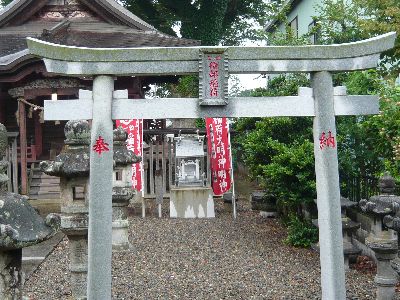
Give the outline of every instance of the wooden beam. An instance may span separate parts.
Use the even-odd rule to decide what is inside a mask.
[[[55,92],[60,96],[70,96],[75,95],[73,96],[78,97],[79,91],[79,87],[71,87],[69,88],[58,88],[54,90],[54,89],[50,88],[46,88],[28,89],[24,90],[25,99],[27,100],[31,100],[41,96],[48,97],[50,98],[50,95]]]
[[[8,69],[4,71],[0,69],[2,74],[0,76],[0,82],[10,83],[14,83],[22,80],[26,77],[32,74],[41,74],[45,77],[51,77],[55,74],[48,73],[46,69],[44,64],[42,60],[38,60],[37,58],[32,59],[26,60],[22,62],[18,62],[14,68]]]
[[[5,110],[6,106],[6,102],[7,94],[3,93],[0,90],[0,124],[1,122],[4,126],[5,125],[6,117],[6,112]]]
[[[12,161],[12,165],[13,183],[13,192],[15,193],[19,193],[18,186],[18,178],[19,180],[18,173],[18,163],[17,144],[17,138],[16,136],[13,140],[11,148],[12,158],[11,156]]]

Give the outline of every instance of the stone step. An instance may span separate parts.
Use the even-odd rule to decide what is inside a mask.
[[[60,192],[60,190],[61,190],[59,185],[46,185],[44,186],[31,186],[29,191],[30,191],[31,194],[36,194],[40,191],[46,191],[50,190],[52,191],[56,191]]]
[[[60,194],[60,189],[58,188],[59,189],[43,188],[45,189],[40,189],[37,193],[38,195],[50,193],[56,193]]]
[[[34,187],[49,187],[60,186],[60,183],[59,182],[47,181],[43,182],[37,181],[33,182],[31,182],[31,188]]]
[[[30,186],[32,187],[47,186],[53,185],[55,186],[59,186],[60,184],[60,179],[56,177],[45,178],[37,177],[38,178],[33,177],[31,180]]]
[[[60,199],[61,196],[60,193],[48,192],[50,193],[38,194],[33,194],[29,196],[31,200],[49,200]]]
[[[59,177],[53,176],[48,175],[43,173],[37,173],[39,174],[34,174],[32,175],[32,179],[55,179],[59,180]]]

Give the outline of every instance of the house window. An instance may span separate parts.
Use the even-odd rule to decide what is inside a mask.
[[[297,38],[298,38],[298,18],[297,16],[289,22],[289,26],[293,36]]]
[[[122,181],[122,170],[116,170],[115,173],[115,180],[118,181]]]
[[[310,36],[310,40],[311,44],[318,44],[320,39],[320,33],[318,28],[317,27],[317,23],[315,20],[311,22],[308,27],[308,32]]]
[[[71,189],[73,189],[73,200],[85,200],[85,190],[84,186],[75,186]]]

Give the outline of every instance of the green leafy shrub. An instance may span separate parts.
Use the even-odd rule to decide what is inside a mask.
[[[318,229],[314,226],[313,226],[311,222],[302,220],[296,215],[292,215],[288,222],[288,235],[286,239],[285,238],[285,243],[297,247],[303,247],[307,248],[318,241]]]

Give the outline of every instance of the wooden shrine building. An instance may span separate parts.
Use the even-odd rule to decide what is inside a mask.
[[[28,195],[33,199],[42,198],[51,198],[52,191],[56,193],[51,177],[46,184],[45,174],[34,174],[35,167],[41,160],[54,158],[63,148],[65,122],[43,122],[43,100],[65,100],[77,98],[79,89],[92,89],[92,78],[85,77],[77,78],[69,78],[47,73],[43,62],[29,54],[25,37],[35,37],[49,42],[66,45],[83,47],[106,48],[189,46],[199,45],[198,41],[179,38],[162,33],[121,6],[114,0],[15,0],[0,11],[0,123],[4,124],[9,132],[10,144],[9,158],[10,162],[9,173],[10,177],[9,190]],[[137,77],[119,77],[115,84],[116,89],[128,89],[129,98],[143,98],[145,91],[149,84],[156,82],[161,78]]]

